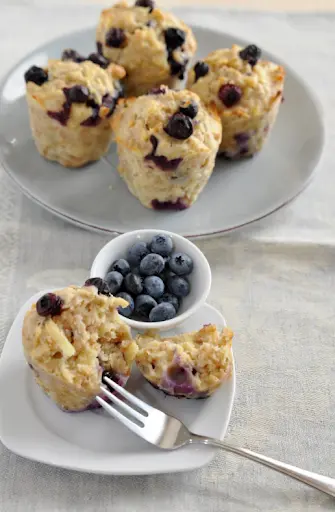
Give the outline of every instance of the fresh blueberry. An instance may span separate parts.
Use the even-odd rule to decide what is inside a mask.
[[[177,48],[181,47],[184,43],[186,39],[186,35],[185,31],[182,30],[177,28],[171,27],[167,29],[164,31],[165,42],[168,50],[171,51],[175,50]]]
[[[108,68],[109,62],[104,56],[97,52],[98,53],[91,53],[86,59],[101,67],[104,69]]]
[[[183,114],[192,119],[195,118],[198,112],[198,106],[196,102],[192,100],[188,105],[184,105],[180,106],[179,111]]]
[[[176,315],[176,311],[172,304],[167,302],[162,302],[164,303],[159,304],[151,310],[149,316],[149,320],[152,322],[156,322],[165,321],[174,318]]]
[[[123,280],[123,276],[120,272],[113,270],[107,274],[105,279],[109,286],[110,290],[110,292],[114,295],[120,290]]]
[[[209,67],[207,63],[203,61],[199,61],[195,64],[194,68],[195,76],[195,82],[200,78],[207,75],[209,71]]]
[[[159,298],[158,303],[168,303],[172,304],[175,309],[176,313],[178,311],[180,306],[178,298],[174,295],[168,292],[166,292]]]
[[[239,55],[241,59],[247,61],[252,67],[256,65],[261,56],[261,50],[255,45],[249,45],[239,52]]]
[[[155,8],[155,4],[153,0],[136,0],[135,5],[136,7],[140,7],[149,8],[149,12],[153,12],[151,11]]]
[[[84,285],[85,286],[95,286],[97,289],[99,294],[110,296],[111,294],[108,283],[104,280],[98,277],[94,278],[87,279]]]
[[[79,63],[85,61],[86,59],[75,50],[71,49],[66,49],[62,52],[61,59],[61,60],[65,61],[68,60],[73,61]]]
[[[118,310],[121,315],[126,317],[129,318],[132,314],[134,310],[134,301],[132,297],[128,293],[124,292],[119,292],[116,296],[121,298],[127,301],[128,302],[128,306],[124,307],[119,307]]]
[[[110,271],[113,271],[114,270],[120,273],[124,276],[126,276],[129,272],[130,274],[130,266],[127,260],[123,259],[117,259],[112,265],[110,269]]]
[[[45,317],[50,316],[55,316],[60,315],[61,311],[62,311],[63,301],[60,297],[52,293],[48,293],[44,295],[37,301],[36,306],[37,313],[41,316]]]
[[[191,119],[185,115],[179,112],[172,115],[167,124],[164,130],[168,135],[172,137],[180,140],[184,140],[190,137],[193,133],[193,125]]]
[[[135,303],[135,314],[136,314],[140,317],[147,319],[149,318],[150,311],[156,306],[157,306],[157,302],[153,298],[148,295],[144,294],[143,294],[136,296]]]
[[[156,275],[160,274],[163,270],[165,266],[165,262],[162,256],[158,254],[149,254],[143,258],[140,264],[140,273],[145,276]]]
[[[149,250],[146,243],[141,241],[137,242],[130,247],[127,253],[127,259],[131,266],[137,266],[139,265],[141,260],[148,254],[149,254]]]
[[[179,276],[174,276],[170,278],[169,278],[167,282],[167,286],[169,291],[173,294],[179,298],[184,297],[185,297],[189,294],[190,290],[190,286],[188,281],[184,278]]]
[[[165,287],[164,283],[160,277],[156,276],[152,275],[154,276],[149,276],[144,279],[144,293],[145,293],[156,299],[160,298],[163,295]]]
[[[43,69],[37,66],[32,66],[25,72],[24,77],[26,83],[30,82],[34,82],[36,84],[40,86],[47,81],[48,81],[48,73]]]
[[[138,295],[142,293],[143,289],[142,278],[138,275],[133,273],[129,273],[125,276],[124,281],[124,287],[127,292],[133,295]]]
[[[86,103],[89,97],[89,92],[87,88],[87,87],[81,85],[77,85],[69,88],[64,88],[63,91],[69,103]]]
[[[119,48],[123,46],[126,40],[126,35],[123,29],[119,28],[111,28],[107,33],[105,42],[107,47]]]
[[[190,256],[184,253],[178,252],[172,254],[168,264],[170,268],[175,274],[180,275],[188,275],[192,272],[193,268],[193,261]]]
[[[165,257],[169,256],[172,252],[173,248],[173,243],[172,238],[168,235],[162,234],[158,234],[153,237],[151,242],[150,244],[150,248],[152,253],[160,254],[161,256]]]
[[[162,282],[166,282],[168,278],[173,277],[175,275],[174,272],[172,272],[168,266],[169,265],[166,265],[164,270],[159,274],[159,277],[164,281]]]
[[[219,98],[227,108],[229,108],[233,106],[239,102],[242,96],[242,91],[240,87],[233,84],[225,84],[220,87],[218,94]]]

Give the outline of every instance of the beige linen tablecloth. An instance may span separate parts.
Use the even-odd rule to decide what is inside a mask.
[[[333,145],[335,134],[335,48],[335,15],[305,15],[238,13],[219,11],[188,10],[180,13],[189,20],[222,29],[256,42],[289,62],[313,87],[323,105],[328,138],[322,162],[313,183],[294,203],[261,223],[227,237],[199,242],[213,269],[213,285],[209,302],[222,311],[235,333],[235,353],[237,365],[237,393],[227,439],[307,469],[335,476],[334,329],[335,259],[335,161]],[[80,474],[28,461],[9,453],[0,443],[0,512],[92,511],[135,512],[232,512],[269,511],[284,512],[334,510],[334,502],[326,496],[265,468],[230,454],[219,453],[208,467],[190,473],[136,477],[114,477]],[[25,199],[0,169],[0,344],[4,340],[17,309],[32,293],[44,288],[82,282],[97,250],[106,242],[107,238],[78,229],[59,220]],[[59,34],[94,24],[99,10],[98,6],[77,8],[69,4],[66,11],[55,3],[51,8],[18,5],[12,1],[10,5],[1,5],[0,28],[1,74],[33,47]]]

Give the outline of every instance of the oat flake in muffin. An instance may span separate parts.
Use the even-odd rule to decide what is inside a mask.
[[[34,374],[36,382],[59,407],[67,411],[79,411],[96,407],[95,396],[99,394],[102,374],[104,370],[111,372],[119,384],[124,385],[130,374],[130,370],[137,351],[137,344],[132,340],[130,330],[119,315],[117,308],[126,306],[127,302],[120,298],[99,294],[95,286],[76,287],[71,286],[44,297],[25,314],[22,335],[24,353],[27,361]]]
[[[217,151],[221,140],[221,123],[214,109],[206,109],[197,95],[189,91],[173,91],[162,85],[159,90],[140,97],[121,100],[113,117],[112,125],[118,148],[119,162],[118,170],[131,192],[146,207],[161,210],[180,210],[189,207],[194,203],[205,186],[213,170]]]
[[[203,61],[199,61],[189,73],[187,87],[198,95],[206,105],[215,105],[221,118],[222,126],[222,139],[219,152],[228,159],[234,159],[251,156],[260,150],[273,126],[282,100],[285,73],[283,67],[274,63],[260,59],[260,50],[254,45],[250,45],[244,49],[234,44],[231,49],[219,49],[209,54]]]
[[[220,333],[215,325],[206,325],[199,331],[163,338],[153,331],[149,331],[142,335],[138,335],[136,339],[139,349],[136,358],[136,363],[143,376],[154,386],[172,396],[191,398],[205,398],[209,396],[227,379],[231,376],[233,365],[231,348],[233,333],[225,327]]]
[[[125,82],[127,96],[145,94],[149,89],[165,84],[173,88],[179,85],[184,76],[189,62],[196,50],[196,41],[190,28],[173,14],[159,10],[152,1],[146,7],[143,2],[136,2],[136,5],[129,5],[124,0],[110,8],[102,11],[96,34],[98,50],[108,59],[123,66],[126,70],[127,74]]]
[[[110,118],[114,111],[120,92],[120,80],[125,74],[124,69],[117,65],[111,63],[106,70],[90,61],[79,62],[56,60],[50,60],[46,68],[29,69],[25,74],[26,86],[26,94],[29,110],[31,127],[37,148],[41,155],[50,160],[54,160],[67,167],[79,167],[98,159],[108,150],[112,135],[110,123]]]

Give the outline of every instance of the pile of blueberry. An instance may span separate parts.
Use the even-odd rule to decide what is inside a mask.
[[[187,277],[193,272],[193,261],[189,255],[179,252],[175,252],[172,238],[164,234],[159,234],[154,236],[148,244],[142,241],[137,242],[128,249],[126,257],[115,261],[111,266],[105,278],[111,293],[126,300],[129,305],[119,309],[120,314],[126,317],[144,321],[157,322],[171,319],[176,316],[183,298],[190,294],[190,284]]]

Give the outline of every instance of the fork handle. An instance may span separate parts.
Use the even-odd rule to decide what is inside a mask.
[[[220,448],[229,452],[231,452],[254,461],[271,468],[295,479],[319,490],[335,498],[335,479],[301,469],[292,465],[287,464],[269,457],[257,453],[245,448],[239,448],[213,438],[208,438],[193,434],[189,443],[200,443]]]

